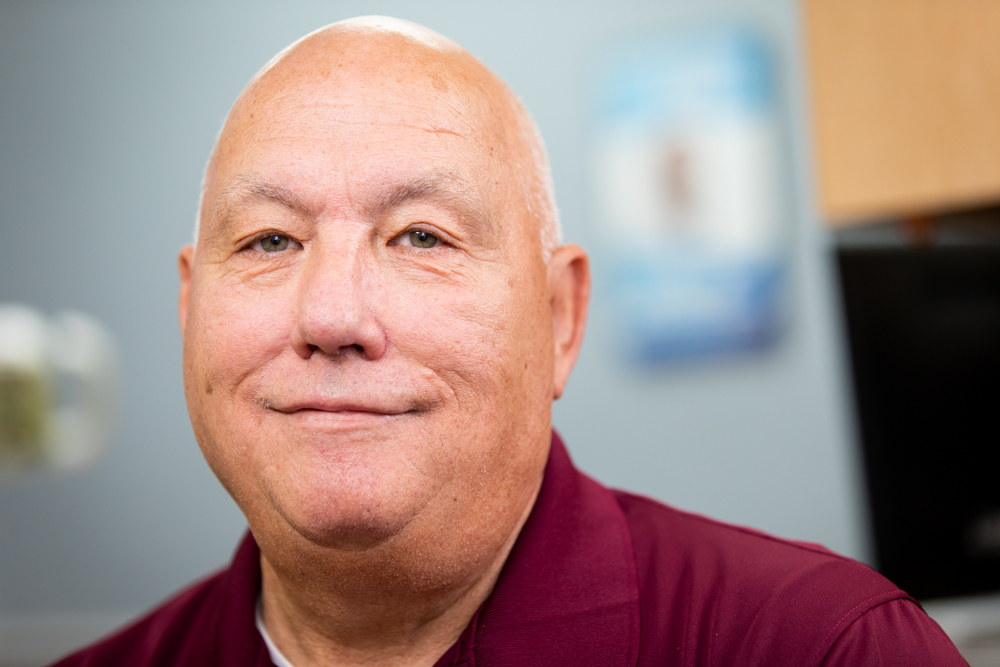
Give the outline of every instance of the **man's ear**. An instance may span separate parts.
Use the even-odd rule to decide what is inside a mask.
[[[555,351],[553,387],[553,399],[560,398],[581,347],[587,318],[591,281],[588,256],[577,244],[566,244],[555,251],[548,264],[548,277]]]
[[[194,245],[188,244],[181,249],[178,256],[178,269],[180,280],[180,284],[178,302],[178,311],[179,321],[182,337],[185,331],[190,297],[192,268],[194,253]]]

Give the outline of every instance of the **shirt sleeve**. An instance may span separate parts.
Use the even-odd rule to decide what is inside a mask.
[[[969,667],[944,631],[920,607],[909,600],[897,599],[873,608],[854,621],[839,637],[822,663],[823,667],[911,667],[915,665],[930,667]]]

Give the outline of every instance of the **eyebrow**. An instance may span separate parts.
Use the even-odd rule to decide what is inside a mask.
[[[470,234],[485,242],[495,235],[496,227],[486,208],[465,179],[450,171],[439,170],[391,185],[371,198],[362,209],[362,214],[369,219],[378,219],[384,217],[405,204],[423,200],[436,200],[459,215]],[[271,202],[308,217],[316,217],[322,212],[308,205],[292,191],[285,187],[251,176],[240,176],[222,190],[214,205],[211,220],[212,235],[226,230],[233,211],[258,201]]]
[[[463,219],[477,229],[471,230],[483,232],[493,231],[493,222],[480,198],[466,180],[451,171],[436,171],[390,186],[371,199],[364,208],[365,215],[373,219],[381,218],[407,203],[425,200],[436,200],[451,209],[462,214]]]
[[[224,231],[228,226],[233,211],[254,202],[262,201],[275,203],[289,209],[306,215],[315,214],[304,202],[291,191],[279,185],[260,180],[251,176],[239,176],[221,191],[213,207],[210,222],[210,233],[214,235]]]

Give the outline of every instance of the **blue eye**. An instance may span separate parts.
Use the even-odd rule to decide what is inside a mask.
[[[259,245],[261,250],[265,252],[279,252],[288,248],[290,240],[287,236],[277,234],[273,234],[262,238],[257,242]]]
[[[410,243],[413,247],[424,248],[430,248],[435,246],[438,242],[438,238],[429,232],[421,230],[417,230],[409,232],[409,239]]]

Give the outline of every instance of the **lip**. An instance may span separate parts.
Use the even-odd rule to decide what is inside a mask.
[[[317,436],[323,438],[351,433],[376,431],[380,433],[403,420],[406,413],[395,413],[367,410],[341,410],[333,411],[303,407],[293,411],[271,410],[270,414],[277,419],[278,428],[308,438]]]
[[[327,416],[354,417],[391,417],[415,411],[408,407],[383,405],[346,399],[310,399],[285,402],[276,402],[272,400],[260,401],[267,410],[292,415],[323,417]]]

